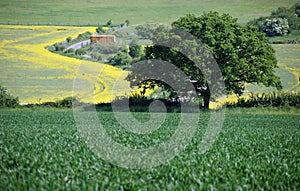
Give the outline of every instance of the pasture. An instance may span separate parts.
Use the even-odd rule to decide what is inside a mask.
[[[300,120],[299,109],[293,114],[267,109],[265,113],[261,110],[231,110],[227,109],[225,122],[218,138],[212,148],[204,154],[200,154],[198,149],[209,118],[209,112],[201,112],[197,130],[191,142],[185,150],[168,163],[154,168],[142,170],[132,170],[121,168],[105,161],[91,152],[77,131],[71,109],[50,109],[44,110],[39,108],[28,110],[3,110],[0,114],[0,190],[7,190],[217,190],[300,190],[300,162],[299,141],[300,135],[299,124]],[[127,132],[118,124],[113,113],[99,112],[98,117],[108,133],[116,142],[134,148],[148,147],[170,138],[170,132],[174,131],[178,125],[178,114],[170,112],[160,129],[151,134],[139,135]],[[138,119],[148,119],[147,113],[134,113]]]
[[[280,67],[275,69],[275,70],[278,76],[280,76],[283,87],[283,91],[290,91],[299,92],[300,90],[300,54],[299,56],[300,49],[300,45],[284,44],[274,44],[272,46],[276,52],[276,56],[278,61],[278,66]],[[261,85],[248,85],[246,88],[247,91],[252,92],[262,93],[265,92],[265,93],[270,92],[279,92],[274,88],[267,88]]]
[[[133,0],[129,0],[125,1],[121,0],[96,0],[80,1],[82,0],[66,1],[56,0],[50,1],[28,0],[24,1],[10,0],[1,0],[0,5],[0,21],[4,23],[8,22],[17,24],[28,23],[51,25],[62,25],[71,24],[75,25],[86,24],[104,24],[110,19],[116,24],[124,22],[127,18],[133,24],[158,23],[170,23],[180,17],[189,13],[200,15],[204,12],[213,11],[217,11],[223,13],[228,13],[234,17],[239,18],[240,23],[244,23],[256,17],[269,15],[270,12],[281,6],[289,6],[299,1],[295,0],[279,0],[274,2],[274,0],[263,0],[265,1],[255,0],[244,1],[238,0],[191,0],[187,1],[175,0],[154,0],[150,1],[142,0],[137,1]]]

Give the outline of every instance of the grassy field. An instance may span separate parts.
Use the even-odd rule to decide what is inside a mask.
[[[299,55],[300,49],[300,45],[284,44],[275,44],[277,45],[272,45],[276,52],[276,56],[278,60],[278,66],[280,67],[275,69],[277,75],[280,76],[283,87],[283,91],[292,91],[299,92],[300,90],[300,53]],[[250,92],[258,92],[258,93],[278,91],[274,88],[267,88],[263,86],[257,85],[248,85],[246,89]]]
[[[247,1],[239,0],[191,0],[187,1],[173,0],[155,0],[149,1],[141,0],[137,1],[133,0],[129,0],[125,1],[121,0],[96,0],[80,1],[82,0],[66,1],[56,0],[50,1],[28,0],[24,1],[12,0],[1,0],[0,5],[0,22],[48,24],[86,24],[91,23],[96,24],[101,23],[105,23],[112,18],[113,23],[119,23],[124,22],[127,18],[131,23],[138,24],[152,22],[169,23],[175,20],[179,17],[189,13],[193,13],[198,15],[211,10],[230,14],[234,17],[239,18],[240,22],[244,23],[256,17],[269,15],[271,11],[276,9],[281,6],[289,6],[300,1],[296,0],[262,0],[251,0]]]
[[[2,110],[0,116],[0,190],[150,190],[263,190],[300,190],[300,157],[299,146],[300,132],[299,125],[300,119],[299,110],[293,114],[267,109],[265,113],[252,110],[227,110],[224,125],[217,140],[211,149],[204,154],[200,154],[198,149],[209,118],[209,112],[201,113],[201,121],[191,143],[177,156],[169,163],[147,170],[128,170],[111,164],[98,157],[87,147],[76,128],[71,110],[48,109],[48,110],[35,109],[23,110]],[[100,112],[98,116],[107,131],[115,141],[133,148],[147,147],[168,139],[178,124],[178,114],[168,114],[165,122],[159,130],[149,135],[136,135],[127,132],[119,126],[112,113]],[[134,113],[139,119],[147,118],[146,113]]]
[[[287,89],[290,91],[296,91],[300,92],[300,56],[299,54],[300,50],[300,46],[298,45],[273,45],[274,50],[275,49],[277,57],[279,61],[279,66],[282,68],[287,70],[292,73],[295,78],[296,79],[292,81],[292,80],[289,82],[294,82],[290,88]]]

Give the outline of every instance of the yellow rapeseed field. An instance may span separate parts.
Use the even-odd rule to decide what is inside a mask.
[[[83,80],[87,82],[84,87],[81,87],[81,91],[74,92],[82,100],[88,102],[109,102],[117,96],[127,95],[130,92],[129,85],[124,79],[127,73],[120,69],[108,65],[81,60],[52,53],[45,49],[46,46],[63,41],[70,36],[74,38],[79,34],[87,31],[94,32],[97,27],[82,27],[48,26],[22,26],[0,25],[1,36],[0,37],[0,68],[0,83],[6,86],[14,96],[19,96],[20,102],[27,103],[35,103],[51,101],[55,101],[64,97],[72,96],[73,92],[73,84],[74,80],[79,79]],[[83,65],[88,70],[83,74],[78,74]],[[117,89],[113,89],[114,84],[117,80],[119,85]],[[93,91],[89,92],[88,86],[93,86]],[[77,91],[79,87],[74,87]]]

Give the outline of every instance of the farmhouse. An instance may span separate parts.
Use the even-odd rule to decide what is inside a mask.
[[[105,44],[109,44],[114,43],[116,42],[116,38],[115,35],[98,35],[94,34],[90,36],[90,39],[91,43],[100,42],[98,43]]]

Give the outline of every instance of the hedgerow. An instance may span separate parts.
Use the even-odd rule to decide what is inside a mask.
[[[274,107],[283,107],[287,106],[292,107],[300,107],[300,95],[299,93],[287,92],[278,93],[272,92],[274,93],[264,93],[260,94],[256,93],[252,93],[247,97],[242,97],[237,100],[237,102],[230,101],[226,103],[228,107],[260,107],[258,106],[265,107],[269,106]]]

